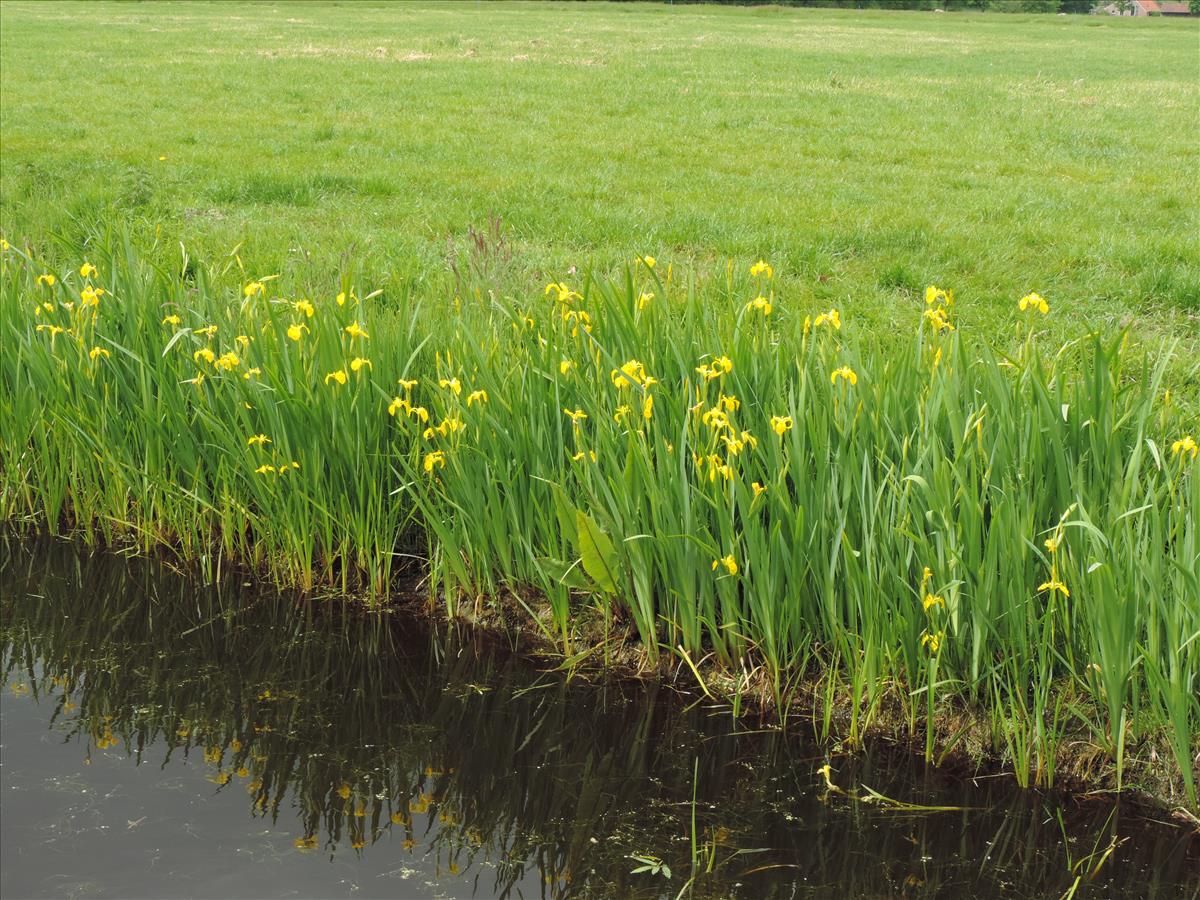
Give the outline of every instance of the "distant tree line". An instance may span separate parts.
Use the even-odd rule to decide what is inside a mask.
[[[668,0],[675,3],[713,3],[727,5],[758,5],[765,2],[781,5],[805,7],[832,7],[866,9],[937,10],[954,11],[983,11],[1061,13],[1086,14],[1112,0]],[[1200,7],[1200,0],[1192,0],[1193,7]]]

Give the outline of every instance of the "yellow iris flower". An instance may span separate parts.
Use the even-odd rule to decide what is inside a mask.
[[[706,381],[715,379],[731,372],[733,367],[732,361],[727,356],[721,356],[714,359],[711,365],[702,365],[696,368],[696,372],[704,376]]]
[[[445,437],[465,429],[465,425],[462,420],[456,417],[451,417],[443,420],[436,428],[427,428],[423,433],[423,437],[426,441],[430,439],[436,434]]]
[[[747,311],[752,310],[760,311],[765,316],[769,316],[773,309],[771,302],[766,298],[760,295],[748,303],[745,308]]]
[[[240,360],[236,353],[230,351],[223,354],[215,360],[214,365],[218,368],[222,369],[226,371],[230,371],[235,368],[240,364]]]
[[[824,324],[828,324],[836,330],[840,330],[842,324],[839,311],[835,308],[831,308],[828,313],[823,313],[817,316],[811,325],[814,329]]]
[[[830,378],[831,384],[835,384],[839,378],[846,380],[851,385],[856,385],[858,378],[855,372],[848,366],[842,366],[832,372]]]
[[[646,374],[643,364],[635,359],[630,359],[619,368],[611,370],[610,377],[615,387],[624,388],[634,384],[643,385],[654,383]]]
[[[735,437],[731,437],[727,435],[724,435],[720,438],[725,445],[730,456],[737,456],[746,445],[745,441]]]
[[[956,329],[949,321],[943,308],[937,307],[938,308],[929,309],[924,312],[924,318],[931,323],[935,331],[949,330],[952,331]]]
[[[925,295],[925,302],[927,306],[946,306],[948,307],[953,305],[953,292],[943,290],[931,285],[926,288]]]
[[[1045,299],[1035,292],[1031,292],[1020,299],[1018,303],[1020,311],[1037,311],[1044,315],[1048,313],[1049,309],[1048,303]]]
[[[556,294],[556,298],[557,302],[568,305],[574,300],[583,298],[580,294],[572,290],[569,286],[562,282],[548,284],[545,289],[545,294],[548,295],[552,293]]]
[[[733,555],[729,554],[721,558],[713,560],[711,568],[715,571],[722,566],[729,575],[736,575],[738,572],[738,565]]]
[[[1053,574],[1051,580],[1043,583],[1038,587],[1038,591],[1048,591],[1052,593],[1058,591],[1062,593],[1064,597],[1070,597],[1070,592],[1066,585],[1055,576]]]
[[[1185,455],[1190,454],[1191,458],[1195,459],[1200,452],[1200,447],[1192,436],[1188,435],[1181,439],[1175,441],[1172,445],[1172,455]]]

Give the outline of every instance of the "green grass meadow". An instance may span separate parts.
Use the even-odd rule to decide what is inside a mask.
[[[47,254],[54,232],[82,238],[95,223],[130,223],[177,258],[181,240],[194,260],[218,260],[237,245],[250,273],[283,273],[314,294],[335,278],[350,255],[376,273],[379,287],[406,285],[444,294],[449,256],[494,214],[501,217],[510,257],[498,281],[505,290],[536,287],[572,266],[613,270],[637,252],[693,261],[720,273],[728,260],[765,256],[777,267],[780,290],[797,303],[838,304],[862,323],[885,331],[902,324],[930,282],[955,289],[964,325],[994,329],[1017,297],[1035,289],[1056,303],[1055,334],[1131,321],[1137,336],[1185,337],[1200,348],[1200,259],[1197,22],[1082,16],[916,13],[631,4],[249,4],[9,3],[0,8],[0,227],[8,238],[33,241]]]
[[[1200,514],[1196,23],[1095,18],[612,5],[2,4],[3,253],[0,266],[0,518],[151,549],[165,546],[215,569],[236,560],[283,584],[386,598],[401,576],[419,571],[430,600],[453,615],[502,608],[569,659],[679,666],[734,706],[760,699],[807,717],[822,735],[852,747],[877,730],[905,736],[933,763],[955,753],[1000,764],[1023,785],[1141,786],[1164,804],[1196,809],[1200,718]]]

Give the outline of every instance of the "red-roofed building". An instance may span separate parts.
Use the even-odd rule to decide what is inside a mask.
[[[1191,6],[1188,0],[1125,0],[1125,2],[1114,2],[1107,4],[1099,10],[1112,15],[1145,16],[1159,15],[1168,16],[1184,16],[1191,15]]]

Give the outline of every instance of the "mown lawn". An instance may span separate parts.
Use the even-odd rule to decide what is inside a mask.
[[[1197,23],[992,14],[930,14],[652,5],[400,4],[5,4],[0,9],[0,227],[6,238],[54,260],[53,233],[79,239],[98,223],[131,224],[144,244],[157,236],[159,256],[178,260],[181,240],[192,258],[211,263],[237,247],[248,276],[276,273],[322,297],[351,258],[388,292],[407,285],[436,299],[452,289],[449,261],[493,212],[502,218],[507,247],[491,273],[499,291],[525,293],[574,266],[611,270],[641,251],[720,279],[730,258],[740,267],[761,255],[775,263],[782,310],[806,313],[837,303],[852,327],[908,330],[926,283],[956,290],[960,326],[990,331],[1015,345],[1014,300],[1031,289],[1043,293],[1055,309],[1046,326],[1055,339],[1133,319],[1137,335],[1200,347],[1200,293]]]

